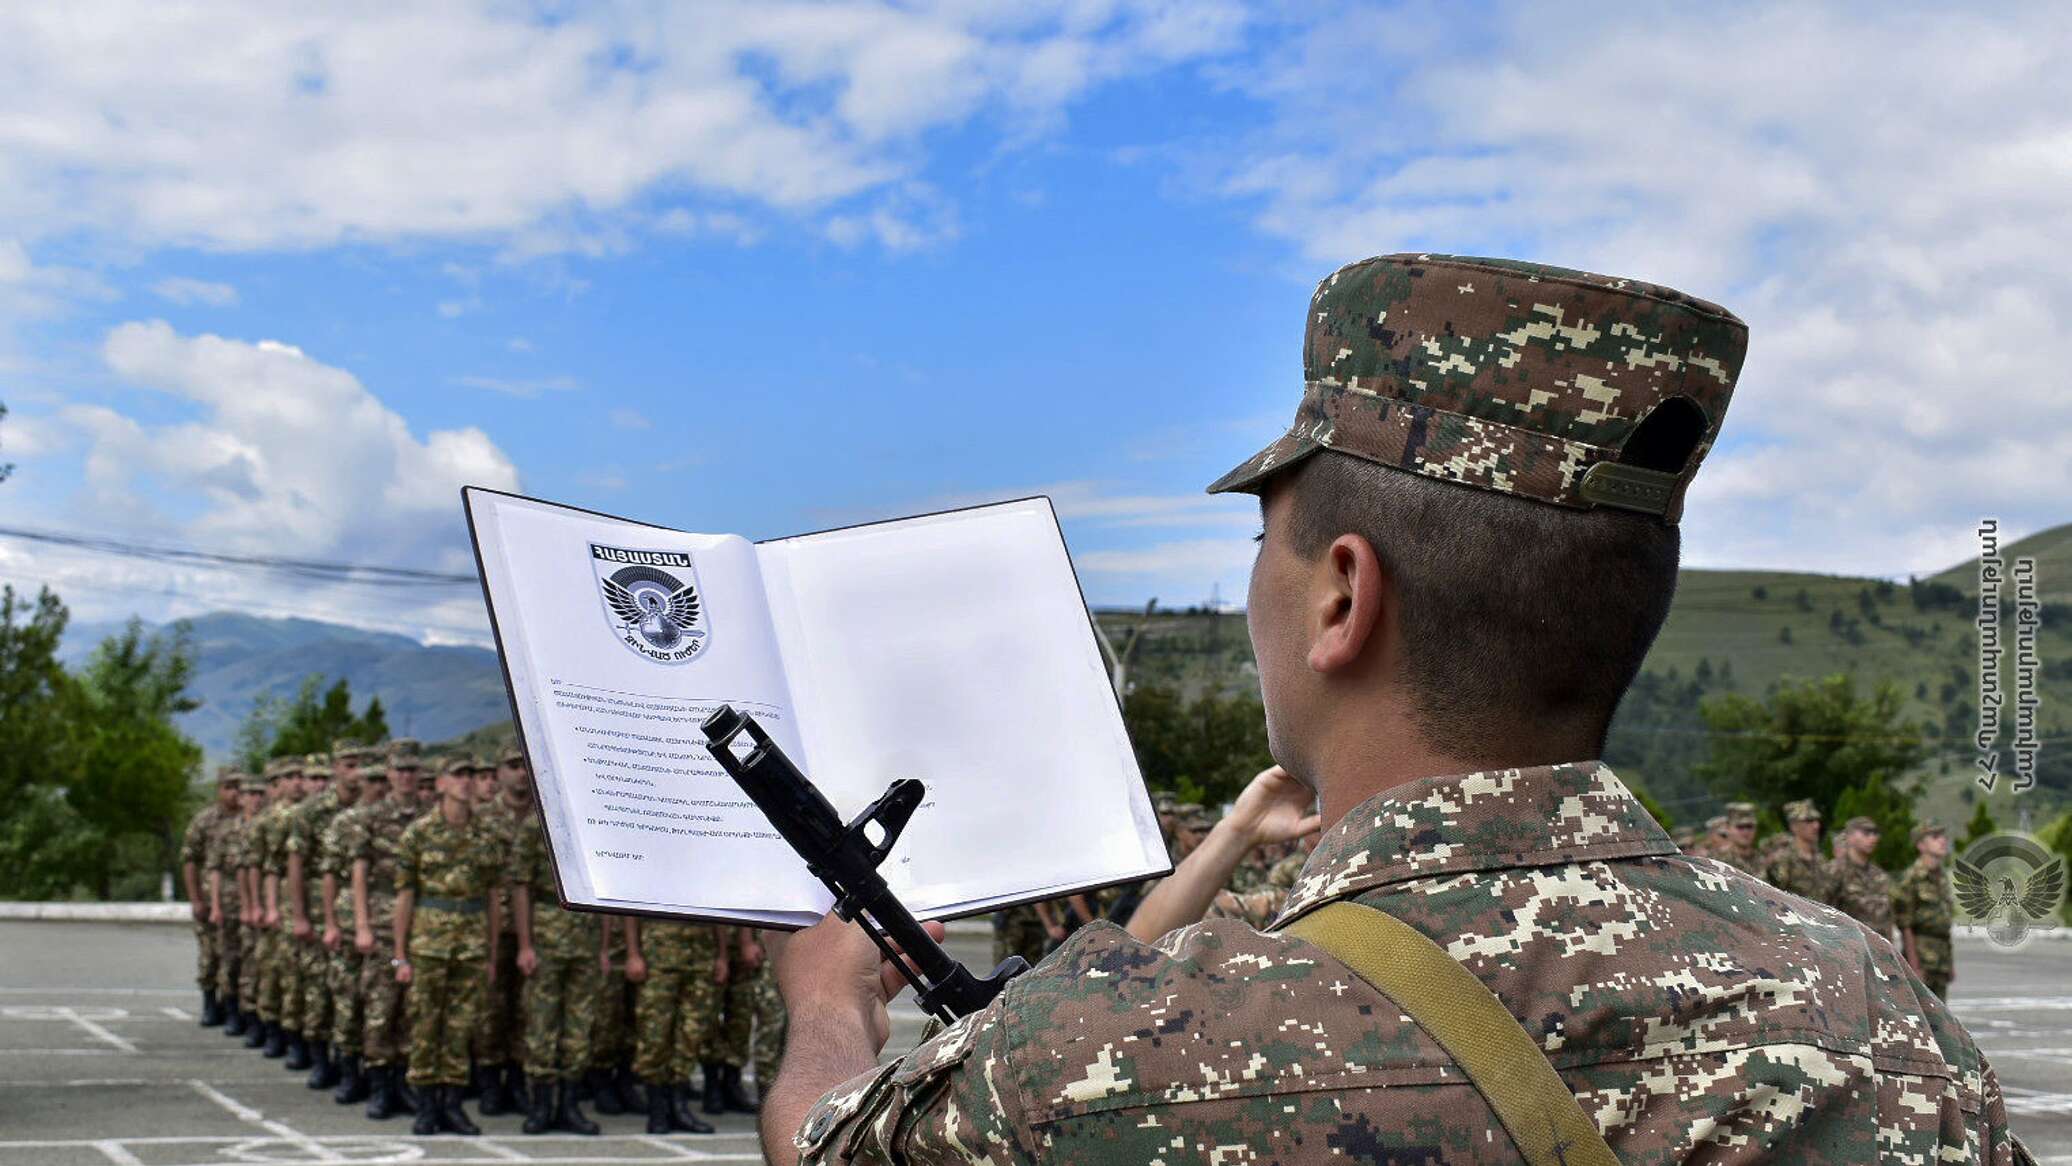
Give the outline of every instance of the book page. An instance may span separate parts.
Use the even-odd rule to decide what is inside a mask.
[[[799,922],[826,910],[831,897],[705,749],[702,720],[722,701],[750,712],[788,751],[800,748],[793,708],[768,614],[755,547],[740,537],[681,533],[499,493],[470,488],[464,494],[490,607],[564,897],[570,904]]]
[[[945,914],[1164,872],[1170,865],[1049,500],[1041,498],[758,543],[774,625],[802,717],[803,769],[845,818],[859,811],[897,778],[921,778],[929,794],[883,867],[889,885],[918,915]]]

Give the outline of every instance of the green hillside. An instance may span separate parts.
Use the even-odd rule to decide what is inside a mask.
[[[2039,597],[2046,602],[2072,602],[2072,524],[2063,524],[2000,546],[2000,557],[2010,563],[2018,557],[2029,557],[2036,561]],[[1956,586],[1967,594],[1976,594],[1978,589],[1977,560],[1973,558],[1937,574],[1931,580]],[[2011,597],[2011,584],[2003,584],[2003,601]]]

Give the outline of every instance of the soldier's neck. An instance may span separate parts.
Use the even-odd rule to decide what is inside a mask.
[[[1416,722],[1409,698],[1386,693],[1343,702],[1322,719],[1328,727],[1312,753],[1308,784],[1318,791],[1323,825],[1328,830],[1354,807],[1378,794],[1424,778],[1593,759],[1593,746],[1547,741],[1523,743],[1492,738],[1467,743],[1475,747],[1472,753],[1434,747]]]
[[[1933,869],[1940,866],[1941,858],[1932,854],[1922,853],[1917,855],[1917,861],[1922,865],[1928,868]]]
[[[441,799],[440,809],[442,816],[449,824],[457,826],[468,824],[473,810],[468,798],[445,797]]]

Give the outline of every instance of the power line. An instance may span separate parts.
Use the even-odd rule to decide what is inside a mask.
[[[445,587],[477,584],[475,575],[390,566],[221,552],[189,547],[133,543],[106,536],[75,534],[0,526],[0,537],[138,560],[210,566],[258,568],[328,582],[391,587]]]

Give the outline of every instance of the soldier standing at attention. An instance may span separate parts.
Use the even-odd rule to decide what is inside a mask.
[[[1826,878],[1827,864],[1820,856],[1818,848],[1822,827],[1821,812],[1811,799],[1788,803],[1784,808],[1788,831],[1773,836],[1765,873],[1767,881],[1785,891],[1818,902],[1829,902],[1829,896]]]
[[[521,1021],[518,1002],[523,980],[515,967],[516,940],[514,915],[501,874],[489,894],[497,899],[502,929],[490,939],[493,971],[486,980],[476,1026],[471,1042],[474,1065],[474,1086],[479,1092],[479,1109],[484,1116],[497,1116],[519,1107],[523,1093],[519,1075]],[[473,825],[487,837],[499,855],[499,870],[507,862],[517,823],[502,793],[498,766],[477,762],[470,773],[473,802]]]
[[[302,794],[284,816],[280,828],[281,871],[280,890],[283,942],[282,1026],[286,1034],[287,1053],[282,1068],[294,1072],[310,1071],[315,1063],[320,1036],[309,1020],[309,995],[312,984],[321,985],[321,948],[307,903],[307,879],[301,852],[308,850],[312,815],[328,816],[337,805],[330,794],[331,760],[328,754],[314,753],[303,757],[298,778]]]
[[[636,988],[633,1026],[635,1037],[634,1071],[645,1090],[648,1134],[713,1133],[714,1128],[691,1112],[689,1078],[719,1034],[712,1028],[713,1001],[728,980],[729,967],[717,927],[674,920],[645,920],[629,916],[622,921],[626,947],[625,976]]]
[[[1829,867],[1828,876],[1830,894],[1829,903],[1862,923],[1880,937],[1889,940],[1893,937],[1892,887],[1888,874],[1871,859],[1880,839],[1880,830],[1874,819],[1859,815],[1845,824],[1840,855]]]
[[[253,872],[250,884],[254,887],[258,905],[255,992],[259,1029],[247,1036],[246,1046],[261,1049],[264,1056],[279,1057],[286,1053],[280,1025],[281,983],[280,955],[284,942],[276,861],[281,834],[277,828],[299,792],[299,762],[276,757],[264,767],[266,802],[250,826],[246,850],[246,864]]]
[[[1726,807],[1726,831],[1724,848],[1713,856],[1737,869],[1760,878],[1763,873],[1763,866],[1758,856],[1755,840],[1758,821],[1756,806],[1747,802],[1733,802]]]
[[[203,1027],[221,1026],[225,1021],[224,1007],[217,986],[221,970],[220,924],[215,921],[206,857],[208,837],[222,819],[236,812],[237,789],[232,768],[220,767],[216,775],[214,800],[195,814],[183,833],[181,852],[182,879],[194,924],[197,952],[197,982],[204,999],[198,1020]]]
[[[1246,608],[1275,768],[1255,779],[1197,849],[1143,901],[1129,929],[1091,925],[978,1011],[881,1066],[896,977],[861,928],[832,916],[784,941],[778,969],[791,1021],[784,1073],[762,1107],[763,1147],[771,1162],[1205,1163],[1488,1162],[2014,1162],[1998,1080],[1962,1027],[1930,996],[1912,991],[1898,952],[1837,912],[1789,898],[1733,868],[1687,860],[1600,756],[1611,717],[1662,623],[1675,587],[1684,491],[1717,435],[1745,349],[1746,327],[1724,309],[1657,285],[1514,261],[1399,254],[1349,265],[1321,283],[1308,309],[1304,397],[1288,433],[1210,488],[1258,493],[1264,520]],[[1308,832],[1326,828],[1271,931],[1229,919],[1198,922],[1246,851]]]
[[[1725,814],[1713,816],[1707,820],[1703,837],[1699,844],[1699,854],[1704,857],[1718,858],[1728,849],[1729,843],[1727,818]]]
[[[326,943],[327,922],[333,914],[326,889],[323,843],[328,826],[337,816],[357,803],[360,793],[359,765],[364,751],[355,742],[335,740],[317,791],[304,797],[289,836],[289,897],[304,963],[301,971],[303,1027],[309,1045],[311,1066],[304,1086],[314,1090],[333,1090],[342,1080],[341,1054],[332,1043],[338,1003],[330,969],[342,937],[332,931],[332,942]],[[305,783],[310,782],[314,771],[305,769]]]
[[[613,1116],[644,1111],[645,1103],[634,1082],[630,1064],[634,1049],[631,1028],[633,987],[625,976],[626,949],[623,916],[605,915],[607,948],[601,967],[591,1040],[591,1062],[584,1075],[597,1113]]]
[[[1931,821],[1916,825],[1912,834],[1918,857],[1901,878],[1894,900],[1894,914],[1908,964],[1939,999],[1947,1000],[1948,988],[1955,974],[1951,936],[1954,916],[1953,896],[1943,863],[1951,846],[1945,828]]]
[[[617,927],[592,915],[571,912],[561,907],[545,834],[531,807],[531,774],[522,755],[503,763],[503,780],[522,784],[526,808],[513,812],[519,823],[505,873],[516,921],[516,966],[524,978],[523,997],[526,1077],[531,1095],[522,1132],[537,1135],[556,1129],[590,1136],[600,1129],[581,1110],[574,1092],[575,1081],[590,1063],[590,1043],[599,983],[610,962],[604,932]]]
[[[241,887],[232,858],[232,841],[244,814],[246,776],[234,771],[218,780],[229,790],[228,806],[204,839],[202,858],[203,874],[208,888],[210,919],[215,928],[218,959],[217,997],[222,1003],[225,1018],[224,1035],[235,1038],[245,1032],[245,1010],[253,1002],[241,999],[239,989],[243,910]]]
[[[722,1069],[722,1102],[735,1112],[758,1112],[761,1103],[747,1096],[738,1065],[745,1064],[753,1067],[759,1093],[770,1088],[780,1068],[788,1019],[768,958],[762,930],[742,927],[736,937],[733,981],[741,985],[746,1005],[744,1018],[727,1034],[728,1054]],[[1067,900],[1090,912],[1083,896],[1075,895]]]
[[[380,1121],[400,1112],[417,1112],[417,1106],[402,1090],[407,1042],[406,985],[394,975],[394,891],[397,879],[396,846],[405,830],[423,811],[417,792],[422,763],[419,741],[407,738],[391,741],[388,754],[389,794],[356,823],[346,842],[353,909],[354,947],[362,955],[363,1060],[368,1092],[366,1115]]]
[[[468,1051],[490,964],[490,947],[502,924],[495,889],[500,885],[503,856],[492,835],[473,826],[473,761],[462,756],[445,759],[436,778],[437,806],[409,825],[397,842],[393,948],[395,981],[408,987],[409,1042],[408,1081],[419,1097],[413,1134],[428,1136],[442,1131],[466,1135],[481,1133],[463,1110],[461,1092],[468,1079]]]
[[[354,944],[351,932],[354,916],[352,889],[353,840],[364,835],[364,822],[388,795],[387,766],[376,752],[364,749],[353,780],[359,791],[355,804],[338,812],[324,828],[319,848],[322,873],[323,945],[329,953],[326,981],[330,989],[333,1016],[330,1039],[340,1064],[339,1081],[332,1098],[338,1104],[356,1104],[368,1100],[370,1089],[362,1069],[365,1022],[363,975],[364,957]]]

